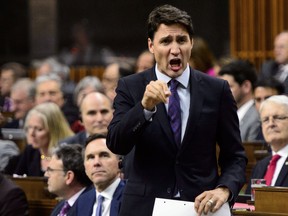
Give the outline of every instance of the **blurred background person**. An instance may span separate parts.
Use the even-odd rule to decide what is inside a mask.
[[[70,47],[64,49],[60,52],[59,59],[62,62],[70,66],[81,65],[95,65],[102,66],[108,64],[111,58],[115,57],[114,56],[113,52],[108,48],[93,42],[94,35],[94,31],[91,27],[87,19],[83,19],[73,25],[71,31],[71,43]]]
[[[35,103],[35,88],[34,83],[31,79],[27,78],[21,78],[14,84],[13,85],[11,89],[11,111],[15,113],[14,114],[13,121],[7,123],[3,125],[3,128],[23,128],[24,124],[25,118],[29,110],[30,110],[34,107]]]
[[[284,85],[279,81],[272,77],[268,77],[270,78],[259,78],[255,84],[254,94],[255,106],[258,111],[262,102],[266,99],[274,95],[280,95],[284,94],[285,88],[284,90]]]
[[[82,131],[71,137],[69,137],[59,142],[61,143],[78,144],[85,145],[87,137],[91,135],[96,133],[100,133],[107,134],[107,128],[112,119],[113,115],[112,102],[107,96],[99,92],[92,92],[86,95],[85,95],[80,104],[80,110],[81,120],[85,130]]]
[[[36,78],[35,83],[35,103],[38,104],[46,102],[53,102],[59,106],[67,120],[70,126],[76,121],[78,120],[78,115],[79,111],[77,106],[76,106],[72,100],[72,98],[65,98],[62,89],[62,82],[61,78],[57,75],[53,73],[48,73],[50,74],[42,75]]]
[[[94,76],[85,76],[79,81],[74,91],[73,98],[75,104],[77,105],[78,109],[80,109],[80,105],[84,97],[88,94],[92,92],[97,92],[104,93],[104,89],[102,84],[99,78]],[[81,121],[81,119],[79,115],[79,119],[72,124],[71,127],[74,132],[77,133],[85,129]]]
[[[10,112],[11,110],[10,92],[13,85],[19,78],[22,78],[27,77],[27,70],[25,66],[19,63],[15,62],[9,62],[1,66],[0,71],[0,81],[1,97],[3,98],[1,106],[1,111]]]
[[[288,31],[283,31],[275,37],[274,42],[274,59],[272,60],[267,61],[263,63],[259,76],[265,78],[273,77],[275,78],[282,83],[285,87],[285,93],[288,93]]]
[[[46,171],[50,160],[53,149],[57,146],[58,142],[66,137],[73,135],[68,123],[60,109],[55,103],[47,102],[46,103],[42,103],[34,107],[28,114],[26,118],[24,126],[26,133],[26,139],[28,144],[21,155],[14,173],[18,175],[37,176],[43,176],[45,171]]]
[[[70,96],[70,98],[73,94],[76,85],[75,82],[70,79],[70,68],[66,65],[62,63],[60,63],[57,59],[52,57],[48,57],[48,58],[41,60],[37,60],[32,63],[32,64],[36,71],[36,77],[43,75],[46,75],[50,73],[54,73],[60,77],[62,81],[62,90],[64,93],[65,97]]]
[[[56,195],[63,200],[56,205],[51,214],[51,216],[56,216],[66,213],[67,216],[71,215],[76,215],[76,207],[78,198],[83,194],[89,190],[92,183],[85,173],[85,171],[82,153],[83,147],[78,144],[72,145],[66,144],[68,145],[61,145],[55,149],[53,153],[47,169],[45,175],[48,179],[48,191]]]
[[[142,51],[138,57],[137,56],[135,71],[136,73],[141,72],[148,69],[153,67],[155,63],[154,55],[148,50],[143,50],[145,51]]]
[[[216,76],[215,68],[217,67],[216,60],[206,41],[202,38],[198,37],[194,37],[193,40],[194,42],[189,62],[190,66],[194,69],[204,72],[209,75],[212,76]]]
[[[6,177],[0,172],[0,192],[1,190],[0,197],[0,215],[3,216],[27,216],[29,215],[28,204],[26,196],[23,190],[13,182],[9,179]]]
[[[257,79],[256,71],[254,67],[250,62],[241,60],[236,60],[222,67],[219,73],[219,77],[223,79],[228,81],[231,90],[234,98],[237,104],[237,112],[239,120],[240,126],[241,138],[243,142],[248,141],[252,141],[256,140],[259,130],[260,125],[259,116],[254,103],[254,86]]]
[[[105,67],[102,78],[102,82],[104,89],[105,94],[113,101],[116,94],[115,90],[117,86],[118,80],[123,77],[130,75],[134,73],[131,68],[127,65],[123,63],[123,65],[118,63],[111,63]]]

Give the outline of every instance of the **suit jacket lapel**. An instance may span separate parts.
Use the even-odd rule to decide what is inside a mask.
[[[177,151],[177,147],[175,141],[174,143],[174,138],[173,134],[168,117],[166,108],[164,103],[161,103],[157,105],[157,111],[154,117],[154,120],[157,120],[159,123],[163,131],[169,139],[170,141],[171,139],[174,144],[175,142],[175,145],[173,145],[173,150],[174,152]],[[153,68],[146,78],[147,80],[146,85],[151,81],[153,80],[157,80],[156,74],[155,72],[155,68]]]
[[[81,204],[82,204],[81,209],[81,215],[86,216],[88,216],[92,215],[93,209],[94,204],[96,200],[96,196],[95,189],[91,189],[93,190],[87,192],[87,198],[84,203],[83,201]]]
[[[189,81],[190,87],[189,85],[190,91],[190,104],[189,115],[182,143],[181,147],[183,150],[183,148],[187,143],[185,140],[194,132],[195,128],[195,122],[197,122],[199,117],[200,117],[200,113],[202,109],[203,103],[203,88],[201,88],[201,79],[194,70],[190,68],[190,83]]]
[[[110,215],[111,216],[117,216],[119,214],[121,201],[122,197],[122,193],[125,185],[125,182],[124,181],[120,181],[120,182],[115,191],[113,195],[113,198],[111,202]]]
[[[288,171],[288,158],[286,158],[286,160],[283,165],[278,177],[275,183],[275,186],[282,186],[284,181],[287,177]]]

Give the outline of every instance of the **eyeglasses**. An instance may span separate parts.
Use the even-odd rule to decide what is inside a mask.
[[[48,167],[46,171],[46,173],[50,174],[51,173],[57,171],[62,171],[66,172],[66,170],[62,169],[55,169]]]
[[[272,117],[272,119],[275,123],[279,123],[284,121],[284,120],[288,119],[288,116],[278,115],[272,115],[274,116],[268,116],[261,119],[261,123],[265,125],[269,123],[270,119],[270,117]]]

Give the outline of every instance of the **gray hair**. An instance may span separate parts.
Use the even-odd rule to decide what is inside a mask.
[[[20,80],[19,78],[17,82],[16,80],[16,83],[12,86],[11,91],[12,92],[16,91],[18,90],[26,92],[29,99],[33,99],[34,101],[35,95],[35,86],[33,81],[29,78],[21,78]]]
[[[35,81],[35,87],[36,89],[38,85],[45,82],[50,81],[54,81],[58,83],[62,90],[62,82],[61,78],[57,75],[53,73],[49,73],[49,74],[42,75],[37,77]]]
[[[261,113],[264,107],[271,102],[281,105],[285,106],[287,109],[288,112],[288,97],[285,95],[274,95],[270,97],[263,101],[264,102],[260,105],[259,112]]]
[[[94,88],[96,92],[99,92],[104,94],[104,89],[102,84],[99,78],[94,76],[87,76],[83,78],[78,82],[78,83],[74,91],[74,101],[76,105],[77,103],[77,99],[80,91],[81,91],[87,87],[89,86],[90,87]]]

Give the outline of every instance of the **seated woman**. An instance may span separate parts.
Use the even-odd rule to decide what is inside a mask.
[[[20,175],[35,176],[44,176],[44,172],[46,171],[49,161],[51,157],[52,151],[56,146],[60,140],[73,135],[68,123],[59,107],[55,104],[51,102],[46,102],[48,103],[43,103],[36,106],[31,110],[29,112],[26,118],[24,126],[26,135],[26,139],[28,144],[24,150],[20,158],[14,174]]]

